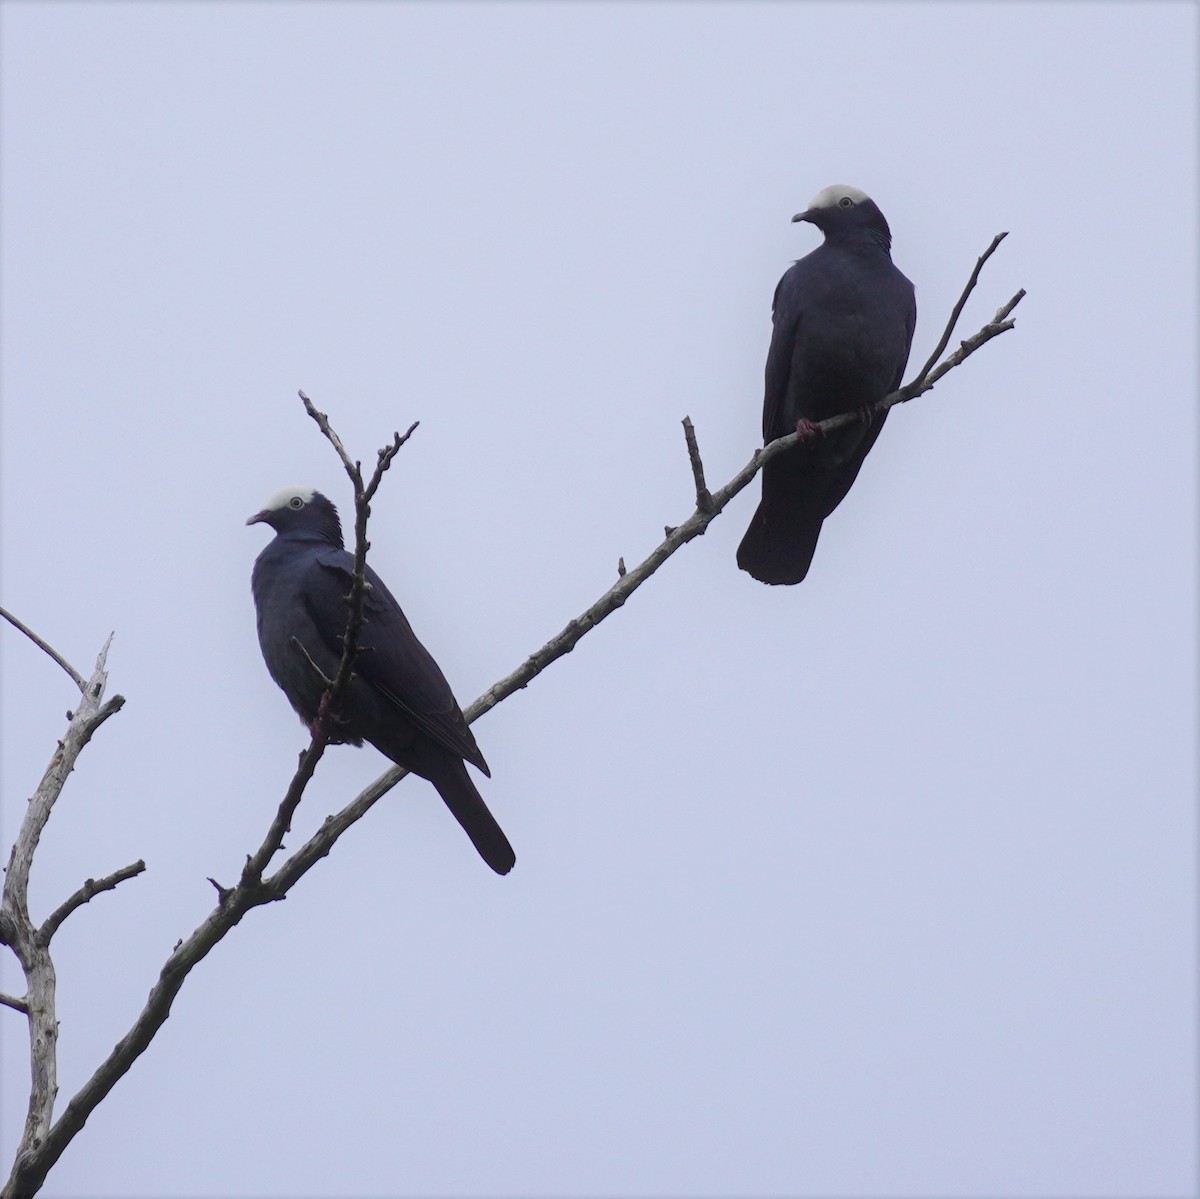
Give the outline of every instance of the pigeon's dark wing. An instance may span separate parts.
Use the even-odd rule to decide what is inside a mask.
[[[460,759],[466,759],[490,777],[490,772],[443,673],[413,631],[400,606],[380,578],[368,564],[365,577],[370,586],[363,601],[364,624],[360,636],[361,651],[355,666],[356,675],[381,695],[422,732]],[[339,655],[348,611],[346,602],[353,576],[353,557],[345,550],[330,548],[315,555],[316,567],[307,578],[304,599],[329,648]]]
[[[780,280],[773,295],[772,308],[773,329],[766,362],[763,416],[763,438],[765,444],[794,430],[782,426],[782,416],[790,378],[794,349],[801,315],[798,290],[794,283],[795,264]]]
[[[907,365],[915,330],[917,314],[915,290],[907,279],[900,277],[905,286],[907,302],[905,313],[905,325],[906,335],[904,355],[893,378],[889,393],[900,388]]]
[[[871,260],[829,249],[828,243],[796,263],[781,278],[773,298],[773,330],[766,363],[763,414],[764,444],[792,432],[801,420],[817,421],[873,403],[899,386],[915,324],[915,303],[911,287],[887,259]],[[802,443],[767,463],[762,470],[762,500],[738,549],[738,566],[765,583],[793,584],[805,578],[825,519],[844,499],[883,428],[886,412],[863,423],[853,423]]]

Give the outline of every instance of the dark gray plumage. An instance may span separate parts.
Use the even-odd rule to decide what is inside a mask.
[[[913,284],[891,263],[891,233],[882,212],[865,193],[843,184],[820,191],[807,210],[792,218],[814,224],[825,234],[824,244],[792,265],[779,282],[773,301],[773,332],[766,365],[763,435],[767,443],[800,427],[871,405],[900,386],[915,328],[916,308]],[[767,463],[762,472],[762,499],[736,555],[739,567],[766,584],[795,584],[806,578],[823,522],[845,497],[884,424],[886,413],[823,436],[817,434]]]
[[[366,740],[395,762],[432,782],[487,864],[499,874],[506,874],[516,862],[513,850],[467,773],[466,761],[490,777],[490,771],[441,670],[414,634],[401,608],[369,564],[359,653],[352,680],[341,697],[333,740],[360,746]],[[247,524],[266,522],[277,534],[255,561],[252,580],[260,645],[269,672],[306,725],[314,722],[325,686],[317,670],[332,680],[340,663],[353,571],[353,556],[344,549],[338,511],[324,495],[304,486],[278,491]]]

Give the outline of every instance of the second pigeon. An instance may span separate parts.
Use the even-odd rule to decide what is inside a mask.
[[[845,185],[833,185],[820,192],[793,220],[813,223],[826,236],[822,245],[792,265],[779,282],[773,301],[773,332],[766,365],[763,434],[765,443],[832,416],[858,411],[880,400],[900,386],[915,328],[916,308],[913,285],[890,260],[891,232],[882,212],[864,191]],[[806,578],[824,521],[847,494],[884,424],[886,412],[823,436],[817,433],[767,463],[762,470],[762,500],[737,551],[738,566],[766,584],[795,584]]]

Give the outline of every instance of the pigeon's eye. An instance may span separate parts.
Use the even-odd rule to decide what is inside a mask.
[[[848,196],[844,196],[839,199],[838,204],[840,208],[849,208],[854,206],[854,202],[852,198]]]
[[[298,510],[304,507],[304,500],[299,496],[292,496],[288,502],[289,507],[294,510]]]

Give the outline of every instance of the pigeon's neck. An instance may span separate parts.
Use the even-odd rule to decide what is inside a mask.
[[[886,254],[890,257],[891,243],[891,238],[889,233],[883,230],[872,228],[867,231],[868,237],[872,243],[879,247]]]
[[[323,524],[323,526],[289,530],[285,533],[280,534],[278,540],[290,544],[319,545],[326,545],[338,549],[344,549],[343,539],[340,527],[336,525]]]
[[[849,235],[827,237],[827,244],[852,253],[881,254],[890,260],[891,238],[886,232],[874,228],[858,229]]]

